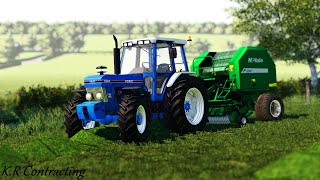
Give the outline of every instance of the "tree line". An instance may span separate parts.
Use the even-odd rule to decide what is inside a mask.
[[[0,34],[5,34],[9,33],[14,34],[47,34],[52,28],[59,29],[66,29],[72,26],[79,28],[86,34],[138,34],[151,34],[174,33],[190,33],[213,34],[233,34],[234,32],[231,25],[227,24],[217,24],[212,22],[196,23],[166,23],[162,22],[142,23],[112,23],[108,24],[96,23],[74,22],[60,23],[50,24],[43,22],[24,22],[16,22],[15,23],[9,22],[0,23]]]
[[[42,52],[48,57],[55,56],[65,52],[80,52],[80,49],[85,45],[84,39],[87,34],[84,28],[74,23],[70,23],[62,26],[53,27],[55,26],[49,26],[42,30],[37,32],[40,33],[41,31],[41,34],[34,33],[26,34],[27,38],[27,42],[24,44],[22,44],[13,38],[14,33],[10,30],[4,35],[4,39],[2,43],[0,43],[0,54],[9,62],[15,60],[20,53],[24,51]],[[23,31],[23,28],[19,29]]]
[[[147,23],[139,23],[135,24],[131,23],[127,23],[119,24],[120,23],[107,24],[76,22],[50,24],[43,22],[36,23],[28,22],[20,22],[12,23],[6,22],[8,23],[0,23],[0,32],[4,37],[3,43],[0,43],[0,54],[9,62],[15,60],[20,53],[26,51],[32,51],[43,52],[48,57],[55,56],[67,52],[79,52],[85,43],[84,39],[87,34],[127,34],[129,39],[132,34],[139,34],[143,36],[151,35],[157,35],[163,33],[192,33],[215,34],[234,34],[231,25],[225,24],[216,24],[211,22],[190,24],[186,23],[165,23],[161,22]],[[196,53],[208,50],[211,44],[207,41],[203,41],[198,41],[193,43],[191,48],[189,48],[191,53]],[[27,37],[27,43],[21,44],[12,37],[17,34],[26,35]]]

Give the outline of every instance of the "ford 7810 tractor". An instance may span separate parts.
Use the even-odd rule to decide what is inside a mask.
[[[66,132],[70,138],[83,129],[90,129],[100,124],[107,125],[111,123],[118,123],[120,136],[123,141],[140,141],[146,138],[150,119],[164,119],[168,128],[181,134],[202,130],[207,123],[219,124],[224,123],[236,123],[240,125],[246,124],[248,116],[255,110],[258,119],[266,120],[281,119],[284,111],[282,99],[276,95],[276,77],[275,66],[271,58],[265,49],[260,47],[242,47],[236,51],[224,52],[204,52],[194,60],[189,71],[184,48],[188,40],[156,37],[124,41],[122,45],[122,53],[121,58],[116,37],[114,36],[115,43],[114,54],[114,74],[105,74],[106,66],[100,66],[96,68],[98,75],[87,76],[84,80],[84,87],[74,91],[80,95],[70,101],[66,109],[65,122]]]
[[[68,103],[66,115],[65,124],[68,137],[71,137],[82,129],[88,129],[93,128],[98,124],[106,125],[117,121],[119,127],[120,137],[125,141],[130,141],[141,140],[145,138],[150,120],[164,118],[170,120],[167,127],[180,133],[192,132],[203,129],[207,123],[208,115],[208,99],[206,90],[202,79],[195,76],[195,73],[189,72],[184,47],[188,40],[156,37],[126,41],[122,43],[122,54],[121,59],[117,41],[114,35],[116,47],[114,49],[114,74],[104,74],[107,68],[103,66],[97,67],[98,75],[89,76],[84,79],[84,88],[79,90],[74,90],[81,95]]]

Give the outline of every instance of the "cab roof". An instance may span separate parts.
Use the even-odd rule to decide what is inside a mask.
[[[157,37],[153,37],[149,38],[146,38],[136,39],[124,41],[122,43],[123,46],[131,46],[137,44],[145,44],[156,43],[157,41],[172,42],[173,42],[173,44],[179,45],[183,45],[187,44],[187,40],[171,38]]]

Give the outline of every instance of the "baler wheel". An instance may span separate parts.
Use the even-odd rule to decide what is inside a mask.
[[[128,95],[130,96],[125,96],[122,100],[120,105],[119,106],[118,114],[119,116],[118,122],[119,126],[119,131],[121,139],[125,142],[130,142],[135,141],[137,142],[145,140],[147,136],[148,131],[148,127],[150,119],[150,114],[149,107],[147,107],[147,100],[145,97]]]
[[[264,93],[259,96],[257,101],[255,105],[255,109],[256,117],[258,120],[268,121],[273,120],[278,120],[283,118],[284,112],[284,105],[282,99],[277,95],[273,93]]]
[[[171,130],[181,134],[203,130],[208,120],[208,102],[207,91],[205,87],[202,79],[196,77],[190,76],[183,76],[178,78],[172,87],[168,88],[165,95],[165,99],[164,106],[165,112],[166,126]]]
[[[237,117],[237,123],[239,126],[243,126],[247,124],[248,120],[246,116],[240,115]]]
[[[78,117],[77,115],[76,108],[77,105],[82,103],[85,101],[85,97],[81,96],[73,98],[71,101],[70,100],[66,109],[65,120],[64,124],[66,128],[65,132],[67,133],[68,137],[69,138],[70,138],[83,129],[82,122]]]

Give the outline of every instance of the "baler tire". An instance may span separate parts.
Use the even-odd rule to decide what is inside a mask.
[[[122,99],[120,106],[119,104],[118,116],[119,114],[118,122],[119,128],[118,128],[121,139],[125,142],[139,142],[143,141],[147,138],[149,122],[150,120],[150,111],[148,106],[147,108],[147,101],[146,97],[138,96],[128,95],[123,98]],[[138,109],[142,107],[139,106],[142,106],[144,111],[145,111],[146,120],[146,124],[144,129],[142,133],[139,131],[137,121],[137,117]]]
[[[179,77],[171,87],[167,89],[165,96],[164,106],[165,114],[165,123],[167,128],[171,130],[180,134],[193,133],[197,131],[200,131],[204,129],[208,120],[208,100],[207,89],[205,88],[203,80],[197,77],[191,76],[183,76]],[[185,100],[187,92],[193,88],[197,89],[201,94],[203,99],[204,105],[203,103],[204,108],[202,118],[199,123],[194,125],[188,120],[186,116],[185,105]]]
[[[256,103],[255,104],[255,109],[256,119],[259,120],[265,121],[278,120],[282,119],[284,114],[284,105],[282,100],[281,97],[273,93],[264,93],[259,96]],[[278,105],[280,105],[280,113],[276,113],[278,114],[275,116],[272,115],[271,108],[271,103],[275,103]]]
[[[68,137],[69,138],[70,138],[83,129],[82,122],[78,117],[77,115],[76,108],[77,105],[82,103],[85,101],[85,97],[81,96],[73,98],[71,101],[70,100],[67,107],[66,108],[65,120],[64,125],[66,129],[65,132],[67,133]]]
[[[240,115],[237,117],[237,121],[236,121],[238,126],[240,127],[246,125],[248,121],[248,118],[246,116]]]

